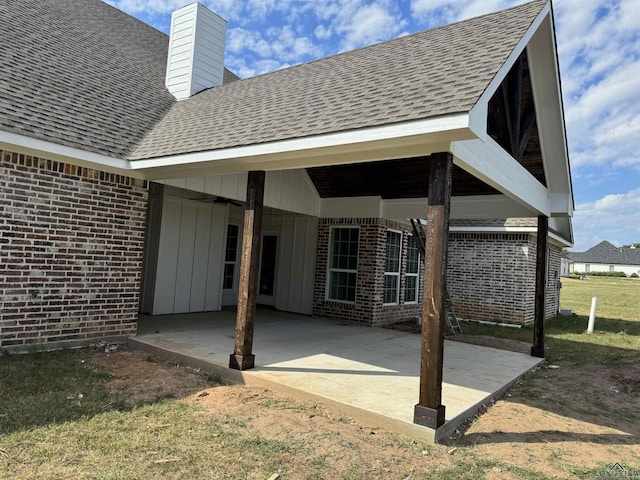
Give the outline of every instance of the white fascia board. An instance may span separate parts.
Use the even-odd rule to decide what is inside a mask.
[[[322,165],[355,163],[392,158],[405,158],[417,155],[429,155],[439,149],[446,149],[451,141],[475,138],[469,128],[468,113],[460,113],[389,125],[364,128],[355,130],[252,145],[146,159],[132,160],[131,165],[133,169],[146,172],[149,177],[166,176],[166,172],[177,168],[183,172],[190,168],[206,168],[213,173],[231,173],[256,169],[272,170],[296,168],[305,168]]]
[[[524,218],[533,216],[531,211],[519,203],[504,195],[479,195],[475,196],[453,197],[451,205],[451,218],[462,218],[466,219],[483,218]]]
[[[450,151],[454,156],[454,163],[484,182],[527,208],[535,215],[542,214],[550,217],[551,211],[550,199],[547,189],[519,163],[505,151],[491,138],[487,138],[484,142],[480,139],[452,142]]]
[[[132,171],[129,160],[120,159],[67,146],[5,131],[0,131],[0,149],[66,163],[136,178],[145,178],[143,172]]]
[[[560,83],[556,45],[551,15],[549,15],[534,36],[528,46],[529,68],[543,163],[546,177],[546,183],[551,193],[568,193],[573,209],[573,200],[563,106]]]
[[[519,41],[469,113],[469,123],[472,130],[479,138],[484,139],[488,138],[487,129],[487,123],[488,103],[503,81],[540,26],[551,11],[551,3],[547,2],[523,36]]]
[[[464,219],[481,218],[520,218],[533,216],[531,211],[503,195],[482,195],[476,196],[452,197],[451,202],[450,218],[460,218]],[[418,218],[426,218],[428,202],[428,198],[412,198],[408,199],[382,199],[381,214],[383,218],[395,219]]]
[[[551,216],[568,216],[573,217],[573,201],[571,195],[568,193],[550,193],[551,211]]]

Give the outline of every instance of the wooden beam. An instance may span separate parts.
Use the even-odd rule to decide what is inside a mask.
[[[525,152],[531,135],[536,124],[535,112],[532,108],[523,114],[523,119],[520,136],[519,142],[519,146],[516,159],[521,162]]]
[[[414,423],[436,429],[445,423],[445,406],[441,403],[442,395],[443,355],[445,324],[445,299],[448,237],[453,161],[453,156],[449,153],[433,154],[429,177],[429,203],[427,211],[424,294],[422,315],[421,360],[419,403],[414,408]]]
[[[250,171],[248,175],[241,261],[234,353],[230,355],[229,367],[238,370],[246,370],[254,367],[255,357],[252,353],[253,336],[254,332],[260,260],[265,172],[261,171]]]
[[[523,52],[517,61],[512,74],[508,76],[510,83],[512,83],[512,93],[511,104],[513,125],[511,129],[512,135],[512,153],[514,157],[519,160],[518,155],[520,147],[521,134],[520,136],[521,120],[522,86],[523,78],[523,55],[527,54]]]
[[[534,322],[534,332],[533,345],[531,349],[531,355],[537,357],[544,358],[545,354],[544,341],[545,305],[545,296],[547,272],[548,216],[541,215],[538,217],[537,240],[536,269],[535,313]]]

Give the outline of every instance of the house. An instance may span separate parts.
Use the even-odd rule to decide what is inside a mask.
[[[640,276],[640,249],[633,246],[618,247],[607,241],[603,241],[584,252],[568,252],[572,263],[571,268],[572,273],[585,274],[592,272],[622,272],[629,276],[635,274]]]
[[[0,347],[7,349],[50,348],[134,335],[139,311],[153,315],[216,310],[237,304],[236,344],[230,347],[230,367],[244,370],[254,366],[253,335],[257,303],[283,310],[345,319],[374,325],[423,316],[423,369],[415,422],[436,427],[444,422],[441,394],[445,283],[462,316],[534,324],[533,355],[544,356],[544,319],[557,311],[560,248],[572,245],[571,220],[573,205],[551,2],[542,0],[241,81],[224,67],[225,20],[196,3],[174,12],[170,37],[98,0],[16,0],[0,4],[0,220]],[[408,219],[426,219],[426,254],[421,259]]]

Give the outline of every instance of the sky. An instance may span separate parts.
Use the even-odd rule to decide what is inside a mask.
[[[583,251],[605,239],[618,246],[640,241],[640,0],[554,0],[553,3],[569,153],[572,173],[575,208],[573,223],[575,242],[574,251]],[[228,21],[225,65],[242,79],[408,34],[522,4],[526,0],[199,0]],[[170,12],[194,0],[107,0],[111,4],[162,31],[169,33]]]

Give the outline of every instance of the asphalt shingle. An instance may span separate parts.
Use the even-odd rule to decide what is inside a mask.
[[[569,257],[572,261],[584,263],[592,263],[618,265],[640,265],[640,248],[617,247],[607,241],[603,241],[584,252],[568,252]]]
[[[13,0],[0,3],[0,129],[112,156],[137,159],[247,145],[421,119],[470,110],[547,1],[537,0],[511,9],[408,36],[305,64],[212,88],[177,103],[164,86],[168,36],[98,0]],[[235,79],[227,70],[224,81]]]
[[[515,8],[411,35],[323,59],[207,90],[175,105],[133,152],[131,159],[138,159],[248,145],[421,119],[470,110],[545,4],[545,0],[538,0]]]

